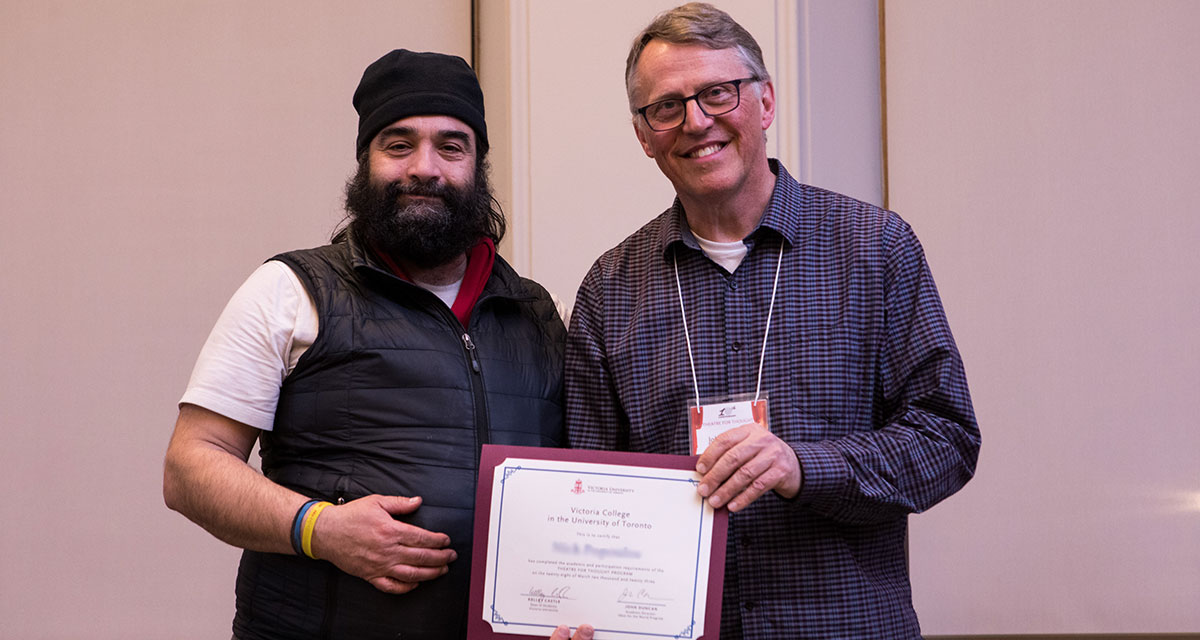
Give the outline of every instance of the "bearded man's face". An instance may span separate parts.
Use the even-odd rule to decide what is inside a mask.
[[[346,190],[346,208],[351,217],[351,230],[362,243],[423,268],[431,268],[445,265],[464,253],[490,232],[492,197],[485,164],[477,161],[473,131],[456,119],[443,116],[416,116],[400,120],[380,132],[370,144]]]

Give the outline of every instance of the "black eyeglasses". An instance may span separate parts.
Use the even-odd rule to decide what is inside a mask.
[[[756,82],[760,78],[750,77],[713,84],[702,89],[694,95],[682,98],[669,98],[652,103],[636,110],[644,119],[647,125],[654,131],[667,131],[683,125],[686,119],[686,103],[694,99],[702,112],[710,118],[734,111],[740,104],[740,84],[747,82]]]

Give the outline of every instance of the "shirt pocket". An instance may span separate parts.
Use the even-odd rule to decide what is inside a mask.
[[[799,334],[793,348],[794,365],[790,373],[791,382],[798,391],[796,408],[801,412],[819,417],[823,421],[822,429],[826,433],[810,434],[804,439],[825,439],[840,436],[855,430],[868,429],[872,388],[869,363],[865,353],[865,341],[861,333],[841,324],[811,329]]]

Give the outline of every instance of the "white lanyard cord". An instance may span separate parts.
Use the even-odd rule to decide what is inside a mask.
[[[780,272],[786,241],[781,238],[781,247],[777,263],[764,333],[763,345],[761,351],[755,397],[755,401],[759,400],[761,393],[761,386],[769,328],[777,291]],[[696,397],[696,406],[700,406],[700,397],[698,385],[698,379],[695,368],[693,352],[690,341],[681,284],[678,272],[678,267],[675,249],[672,246],[672,256],[684,330],[685,338],[693,380],[694,390]]]
[[[692,348],[690,342],[682,292],[679,275],[675,248],[672,246],[672,255],[678,294],[679,298],[685,336],[685,342],[687,347],[696,398],[696,406],[700,407],[700,398]]]
[[[771,297],[764,335],[763,344],[760,356],[760,362],[758,374],[758,382],[756,388],[755,401],[759,400],[761,392],[761,387],[767,342],[770,326],[777,290],[783,255],[783,250],[786,245],[786,241],[781,237],[781,248],[777,262],[777,267],[774,279]]]

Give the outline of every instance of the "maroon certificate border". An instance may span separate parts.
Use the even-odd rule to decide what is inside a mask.
[[[487,556],[487,539],[492,500],[494,469],[506,459],[513,458],[606,464],[655,468],[693,470],[699,457],[641,453],[496,445],[484,445],[482,449],[476,499],[467,634],[469,640],[534,638],[550,636],[550,630],[543,636],[497,632],[482,617]],[[727,508],[714,509],[704,631],[698,639],[719,637],[728,515]],[[574,625],[592,622],[587,620],[563,620],[562,624]]]

